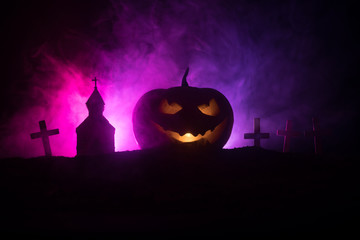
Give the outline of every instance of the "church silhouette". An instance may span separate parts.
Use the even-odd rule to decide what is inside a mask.
[[[98,90],[96,85],[97,79],[92,80],[96,83],[95,84],[94,90],[86,103],[89,112],[89,116],[76,128],[77,138],[77,156],[95,155],[114,152],[115,148],[114,143],[114,139],[115,129],[103,115],[104,107],[105,104]]]

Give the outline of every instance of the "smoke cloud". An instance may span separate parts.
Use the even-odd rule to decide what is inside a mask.
[[[36,12],[49,12],[43,16],[38,17],[41,21],[30,24],[33,28],[27,36],[28,41],[22,40],[21,63],[22,72],[15,82],[6,83],[7,90],[2,93],[14,110],[5,110],[2,117],[1,128],[2,135],[0,153],[2,157],[18,156],[29,157],[44,155],[41,140],[30,140],[30,133],[39,131],[38,121],[45,119],[49,129],[59,128],[60,134],[49,137],[54,155],[76,156],[76,128],[87,116],[86,101],[93,91],[92,79],[96,76],[99,80],[98,88],[106,104],[104,115],[116,129],[115,142],[116,151],[121,151],[138,149],[132,130],[132,111],[138,99],[146,92],[155,88],[168,88],[180,85],[181,78],[186,68],[191,67],[188,79],[190,86],[215,88],[227,97],[234,110],[234,129],[225,148],[231,148],[252,145],[252,141],[243,139],[244,133],[253,131],[253,118],[261,117],[261,131],[270,133],[270,139],[262,141],[262,147],[281,151],[283,139],[275,134],[277,129],[284,129],[286,119],[294,120],[294,129],[302,131],[312,129],[311,117],[319,117],[322,128],[332,130],[334,136],[324,139],[324,144],[330,148],[339,144],[343,127],[351,125],[343,119],[355,119],[355,111],[352,101],[355,91],[351,90],[344,92],[348,85],[353,65],[349,63],[350,51],[359,51],[338,46],[352,45],[344,25],[348,20],[346,16],[347,7],[324,2],[308,3],[289,1],[277,3],[245,1],[198,1],[194,0],[154,1],[120,1],[101,2],[94,1],[88,5],[72,5],[66,2],[56,2],[61,7],[54,20],[49,11],[57,12],[56,6],[40,8]],[[313,139],[300,138],[294,140],[292,147],[294,151],[312,151]],[[42,32],[41,36],[32,36],[33,32]],[[38,30],[45,24],[48,28]]]

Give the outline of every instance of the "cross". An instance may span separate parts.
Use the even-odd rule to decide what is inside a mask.
[[[260,140],[263,139],[268,139],[269,137],[269,133],[261,133],[260,130],[260,118],[254,118],[254,133],[245,133],[244,135],[244,139],[254,139],[254,146],[259,147],[260,147]]]
[[[95,88],[97,88],[97,83],[98,79],[96,79],[96,77],[93,79],[91,80],[95,82]]]
[[[321,154],[322,152],[322,147],[320,139],[320,135],[325,135],[330,133],[327,131],[321,131],[319,125],[319,120],[316,118],[312,118],[313,126],[313,130],[311,131],[305,131],[304,134],[306,136],[314,137],[315,153],[317,154]]]
[[[297,131],[292,131],[292,122],[291,120],[287,120],[286,122],[286,126],[285,130],[277,130],[277,135],[280,136],[284,136],[284,139],[283,152],[289,152],[290,150],[290,139],[293,137],[297,137],[302,135],[302,133]]]
[[[49,136],[57,134],[59,134],[59,129],[49,130],[47,130],[45,120],[41,120],[43,121],[39,121],[40,131],[40,132],[30,134],[31,139],[42,138],[44,148],[46,157],[47,156],[52,156],[49,139]]]

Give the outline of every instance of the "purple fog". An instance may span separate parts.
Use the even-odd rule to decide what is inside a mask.
[[[295,1],[282,1],[275,4],[267,1],[125,1],[119,0],[76,3],[69,1],[36,1],[32,3],[19,3],[11,5],[2,19],[3,35],[1,44],[3,55],[1,63],[5,70],[1,92],[2,100],[0,157],[31,157],[44,155],[41,140],[30,140],[30,133],[39,131],[38,121],[45,119],[48,129],[59,128],[60,134],[49,137],[53,155],[76,156],[76,128],[87,116],[86,101],[94,89],[93,77],[99,78],[98,89],[105,102],[104,115],[115,128],[115,151],[122,151],[139,149],[133,134],[131,118],[136,101],[150,89],[180,86],[182,76],[186,68],[191,67],[188,79],[190,86],[217,89],[227,97],[234,111],[234,125],[232,134],[225,148],[251,146],[254,142],[244,139],[244,133],[253,132],[253,118],[261,117],[261,132],[270,132],[270,139],[260,141],[264,148],[281,151],[283,138],[276,136],[276,129],[285,129],[285,121],[291,118],[295,130],[304,131],[312,128],[311,117],[318,117],[322,128],[332,130],[332,135],[324,139],[324,148],[328,151],[346,151],[354,149],[353,136],[357,118],[356,104],[358,83],[352,84],[358,73],[357,66],[354,61],[359,55],[356,33],[355,14],[350,3],[338,4],[326,1],[309,2]],[[313,140],[305,137],[293,140],[292,150],[300,152],[312,152]]]

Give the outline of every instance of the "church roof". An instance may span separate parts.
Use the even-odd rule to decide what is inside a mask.
[[[104,101],[96,87],[95,88],[93,92],[86,103],[86,105],[99,105],[97,104],[105,105]]]

